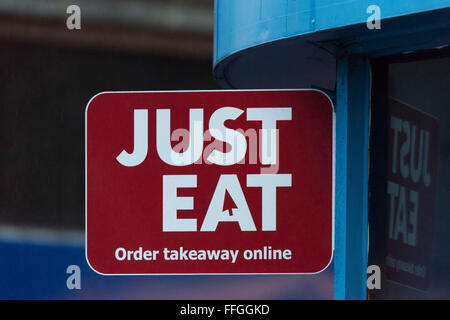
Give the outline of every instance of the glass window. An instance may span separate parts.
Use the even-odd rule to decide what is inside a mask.
[[[383,271],[382,289],[377,292],[369,292],[369,297],[387,299],[450,299],[450,128],[450,55],[442,50],[434,50],[426,52],[389,58],[373,62],[372,122],[371,145],[370,201],[369,215],[370,231],[370,250],[369,264],[379,264]]]

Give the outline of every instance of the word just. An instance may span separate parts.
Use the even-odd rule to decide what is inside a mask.
[[[251,128],[246,130],[226,128],[225,122],[238,119],[245,111],[232,107],[224,107],[214,111],[209,120],[209,129],[204,132],[203,109],[190,109],[189,116],[189,130],[179,128],[171,132],[171,109],[156,109],[156,147],[159,158],[168,165],[175,166],[187,166],[193,164],[215,164],[221,166],[229,166],[237,164],[245,164],[247,149],[249,154],[249,164],[257,164],[258,154],[261,165],[270,165],[272,168],[265,168],[267,173],[275,173],[278,169],[279,149],[278,151],[279,136],[277,126],[277,121],[284,121],[291,120],[292,108],[247,108],[246,121],[259,121],[262,128],[258,130]],[[123,150],[116,159],[119,163],[128,167],[138,166],[146,159],[148,151],[148,109],[135,109],[134,114],[134,149],[132,153]],[[213,141],[204,147],[205,141],[211,141],[214,137]],[[173,147],[172,142],[180,142]]]

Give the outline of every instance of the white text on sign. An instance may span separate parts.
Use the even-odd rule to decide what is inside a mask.
[[[235,120],[243,114],[244,110],[232,107],[224,107],[216,110],[210,117],[208,134],[216,140],[204,148],[205,133],[203,131],[204,126],[203,109],[189,109],[189,131],[184,132],[187,142],[180,148],[184,151],[174,150],[171,143],[174,139],[174,134],[171,130],[170,119],[171,109],[156,109],[156,146],[158,155],[163,162],[172,166],[186,166],[198,163],[201,158],[206,155],[205,163],[223,166],[229,166],[241,163],[247,154],[247,150],[257,150],[253,148],[248,148],[246,136],[243,130],[228,129],[225,125],[226,121]],[[241,231],[253,231],[257,230],[237,175],[224,173],[220,177],[199,231],[215,231],[220,222],[238,222]],[[163,175],[163,220],[162,231],[167,232],[198,232],[197,219],[182,219],[177,217],[177,211],[182,210],[194,210],[194,197],[180,197],[176,195],[180,188],[197,188],[197,175]],[[259,140],[259,149],[260,161],[262,165],[278,165],[278,144],[277,121],[288,121],[292,119],[292,108],[246,108],[246,121],[259,121],[261,125]],[[292,187],[292,174],[247,174],[246,179],[246,187],[260,187],[262,194],[261,231],[276,231],[276,191],[278,187]],[[117,161],[125,167],[134,167],[139,165],[146,159],[148,151],[148,109],[134,109],[134,149],[131,154],[124,150],[117,156]],[[230,195],[237,207],[223,211],[226,192]],[[215,147],[217,142],[229,144],[231,150],[224,152]]]

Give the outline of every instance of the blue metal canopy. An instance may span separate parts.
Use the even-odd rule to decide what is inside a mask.
[[[412,49],[429,48],[431,38],[434,46],[438,43],[447,44],[449,39],[449,33],[440,34],[436,31],[445,28],[450,29],[450,0],[381,0],[377,1],[365,0],[215,0],[215,20],[214,71],[216,78],[223,87],[232,88],[257,88],[318,87],[334,91],[336,68],[336,57],[342,49],[354,52],[362,52],[380,55],[384,50],[392,53],[397,45],[399,53],[407,43]],[[368,8],[372,5],[377,5],[381,10],[382,28],[378,31],[367,28],[366,23],[371,14]]]
[[[403,54],[422,49],[429,49],[450,45],[450,0],[221,0],[215,0],[215,24],[214,75],[221,86],[227,88],[301,88],[310,87],[324,89],[336,102],[335,240],[334,269],[334,290],[336,299],[365,299],[367,295],[368,211],[368,179],[371,85],[371,59],[386,55]],[[375,4],[380,11],[381,28],[369,28],[367,22],[373,13],[369,8]]]

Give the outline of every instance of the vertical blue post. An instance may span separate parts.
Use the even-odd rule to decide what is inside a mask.
[[[370,62],[366,57],[345,55],[337,60],[337,81],[336,128],[336,170],[335,223],[335,299],[366,299],[368,227],[367,221],[368,201],[369,136],[370,88]]]

